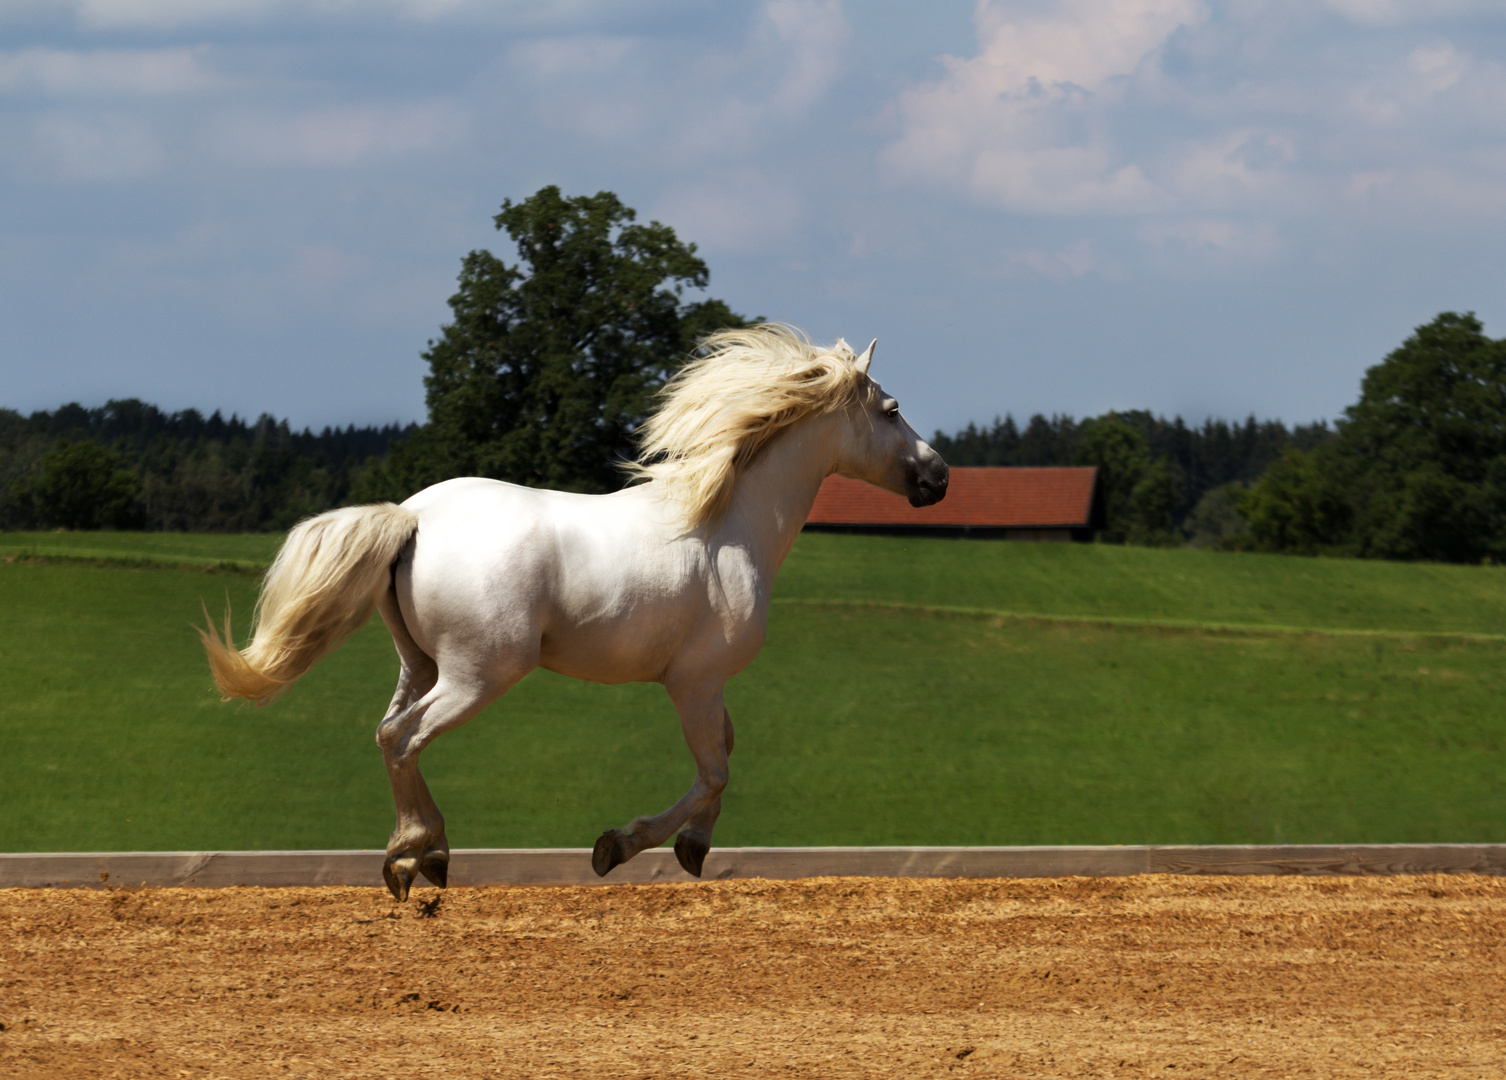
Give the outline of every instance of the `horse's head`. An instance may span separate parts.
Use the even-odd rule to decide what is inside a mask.
[[[855,361],[859,373],[871,383],[872,394],[860,395],[860,400],[846,410],[836,469],[840,475],[865,481],[905,497],[914,508],[931,505],[944,499],[949,481],[949,468],[939,454],[919,437],[900,413],[898,402],[870,378],[869,369],[876,343],[876,339]]]

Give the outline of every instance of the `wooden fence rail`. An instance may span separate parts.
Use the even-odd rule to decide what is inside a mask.
[[[981,878],[1024,878],[1070,876],[1124,876],[1150,873],[1217,874],[1390,875],[1424,873],[1467,873],[1506,875],[1506,844],[1388,844],[1370,845],[983,847],[842,847],[714,849],[706,859],[704,877],[710,881],[743,878],[794,879],[824,876]],[[381,886],[382,850],[304,851],[0,853],[0,888],[156,886]],[[588,849],[462,849],[452,852],[450,882],[457,885],[608,885],[690,880],[666,848],[645,852],[601,880],[591,870]]]

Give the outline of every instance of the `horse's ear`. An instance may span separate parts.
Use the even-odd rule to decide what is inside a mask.
[[[868,373],[877,339],[874,339],[861,355],[856,358],[855,366],[860,374],[867,375]]]

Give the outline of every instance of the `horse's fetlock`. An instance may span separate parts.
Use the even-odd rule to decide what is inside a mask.
[[[400,824],[390,835],[387,845],[387,850],[390,855],[396,855],[404,852],[416,854],[430,847],[439,846],[431,843],[430,838],[434,833],[418,822]]]
[[[630,859],[640,850],[640,846],[634,843],[633,835],[614,829],[608,829],[597,840],[593,850],[592,859],[593,869],[598,876],[604,876],[616,866]]]

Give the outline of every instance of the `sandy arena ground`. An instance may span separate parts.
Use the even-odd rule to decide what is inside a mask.
[[[571,889],[455,888],[437,905],[397,905],[377,891],[350,888],[98,891],[0,890],[0,1075],[7,1077],[898,1077],[1506,1077],[1506,879],[1469,876],[1364,879],[1153,877],[986,881],[832,879]]]

